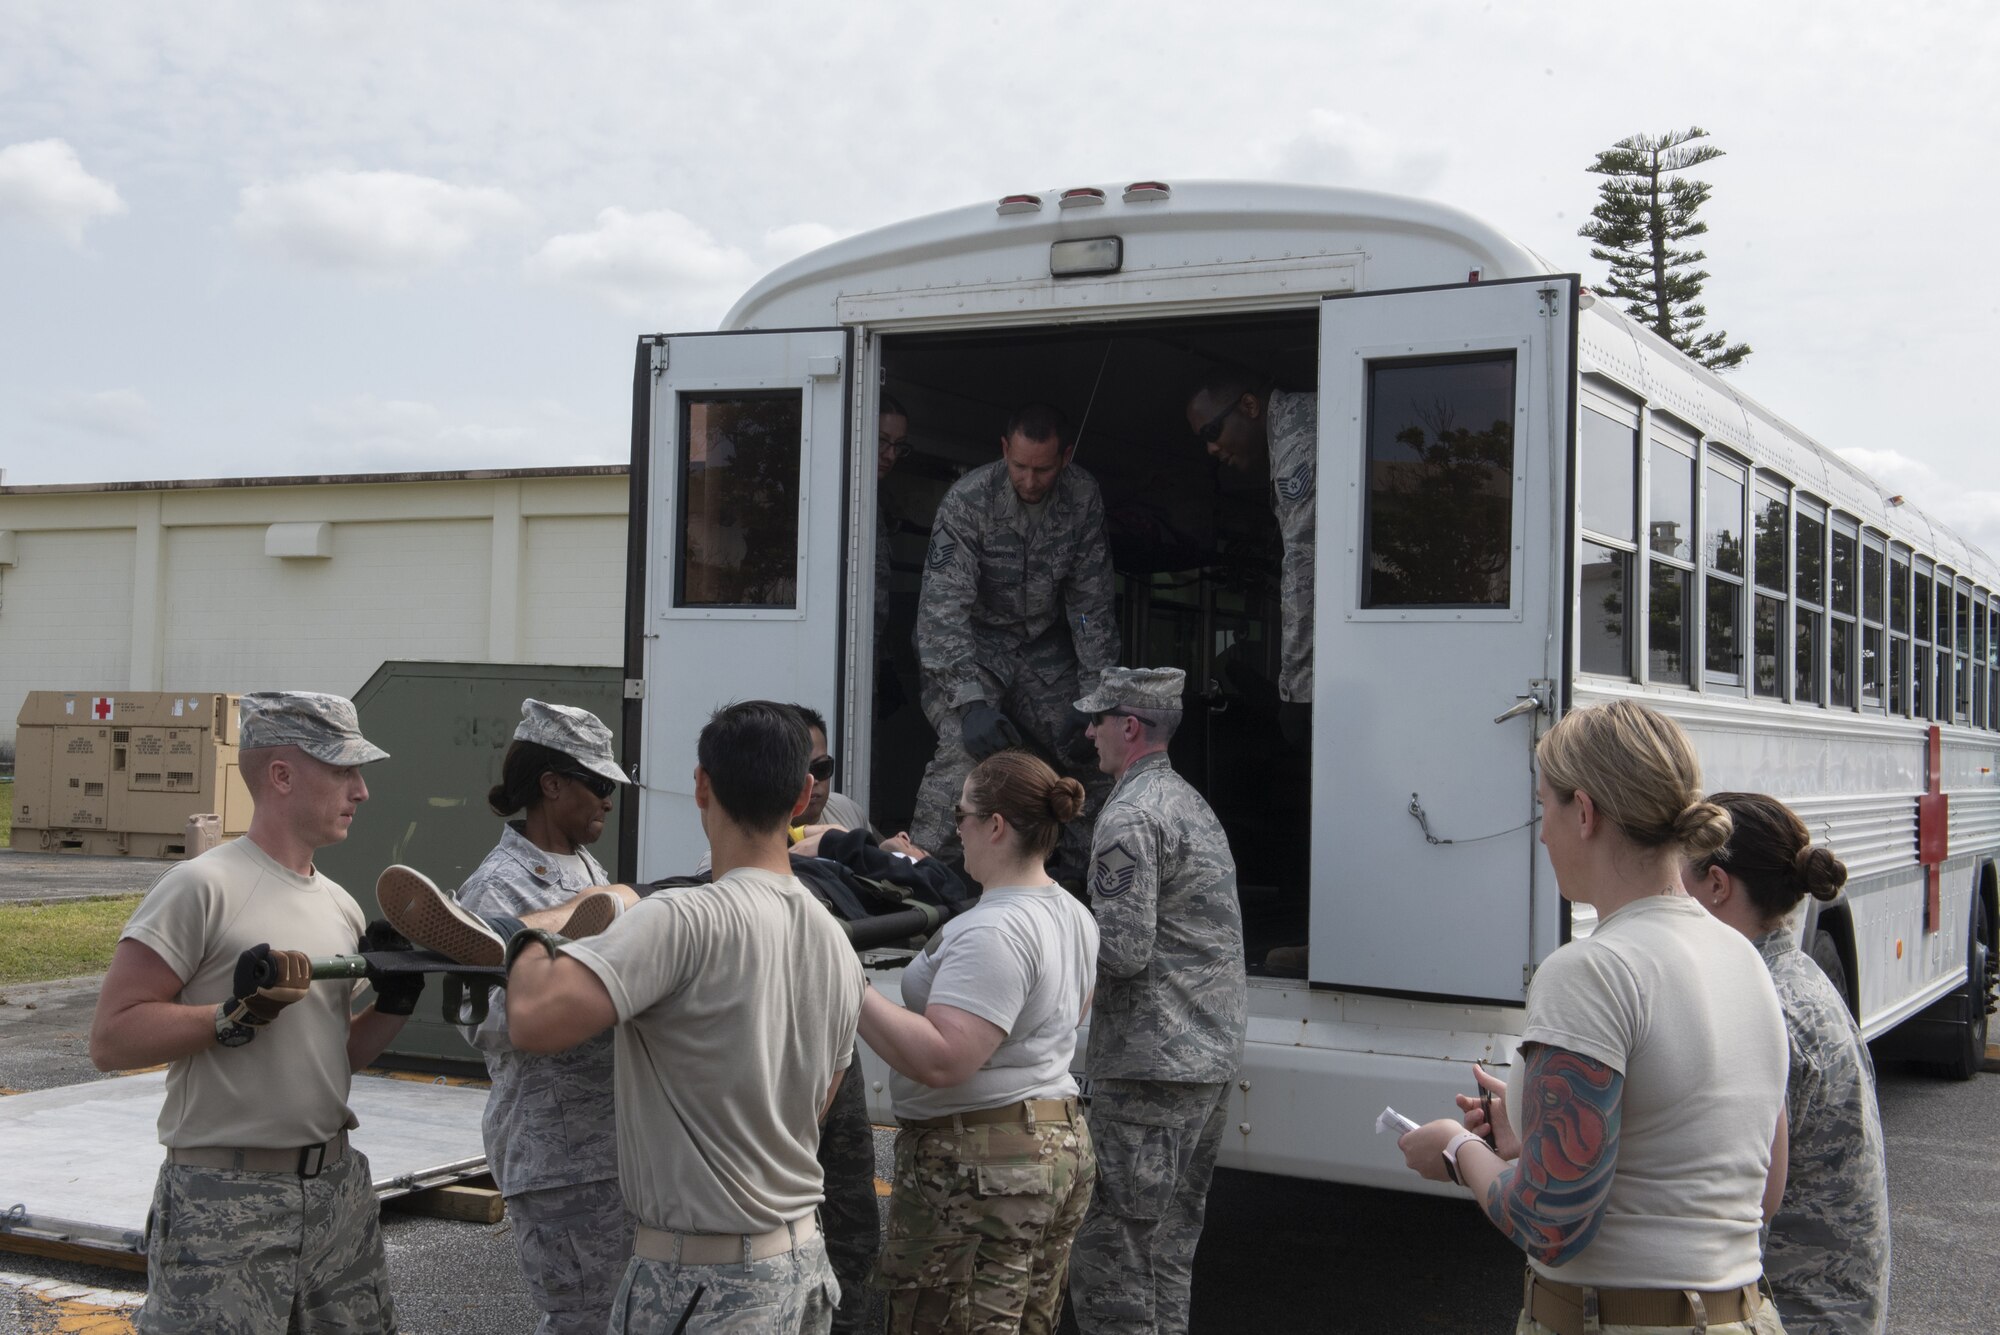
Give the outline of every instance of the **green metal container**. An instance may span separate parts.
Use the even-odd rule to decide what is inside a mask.
[[[386,661],[354,697],[363,734],[390,752],[390,758],[363,770],[370,792],[345,842],[321,850],[316,861],[325,872],[351,892],[371,919],[380,916],[373,885],[383,868],[400,862],[423,872],[447,891],[455,890],[497,844],[503,823],[488,809],[484,795],[500,778],[503,756],[521,716],[521,701],[528,697],[589,709],[611,729],[617,755],[623,716],[623,673],[613,667]],[[416,1012],[389,1050],[390,1056],[424,1062],[480,1061],[479,1054],[440,1015],[441,986],[433,980]],[[616,881],[619,824],[624,814],[622,802],[608,816],[604,833],[592,851]]]

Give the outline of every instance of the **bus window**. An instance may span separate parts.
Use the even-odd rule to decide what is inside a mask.
[[[1885,554],[1879,538],[1869,534],[1864,540],[1861,561],[1861,587],[1862,637],[1860,683],[1863,707],[1880,710],[1883,700],[1883,681],[1887,648],[1884,632],[1884,600]]]
[[[797,390],[723,397],[683,395],[680,430],[679,542],[674,582],[675,606],[792,608],[797,606],[801,453],[803,434],[802,396]]]
[[[1753,562],[1757,592],[1753,613],[1753,692],[1761,697],[1782,698],[1785,687],[1781,674],[1785,621],[1784,606],[1787,583],[1789,513],[1787,502],[1779,484],[1758,480],[1752,509],[1755,526]]]
[[[1889,699],[1888,708],[1891,715],[1906,716],[1911,712],[1906,686],[1909,680],[1910,644],[1910,562],[1907,552],[1899,551],[1891,556],[1888,595],[1890,642],[1890,659],[1888,667]]]
[[[1953,671],[1953,719],[1960,724],[1969,723],[1971,718],[1971,659],[1972,637],[1970,591],[1961,585],[1953,592],[1955,657]]]
[[[1821,703],[1820,662],[1824,588],[1826,525],[1822,513],[1802,498],[1796,508],[1794,552],[1795,557],[1794,698],[1798,703]]]
[[[1971,655],[1972,681],[1970,689],[1973,727],[1988,727],[1990,722],[1987,710],[1987,688],[1986,684],[1988,643],[1988,596],[1985,591],[1974,589],[1970,597],[1970,613],[1972,620],[1972,644]]]
[[[1836,515],[1830,535],[1828,626],[1828,704],[1838,708],[1852,709],[1855,704],[1855,684],[1854,657],[1859,644],[1855,621],[1856,603],[1857,532],[1854,521]]]
[[[1932,650],[1933,620],[1931,606],[1933,575],[1928,562],[1918,560],[1913,562],[1914,574],[1911,597],[1912,631],[1911,715],[1918,718],[1931,717]]]
[[[1368,369],[1367,491],[1365,525],[1368,559],[1364,567],[1362,605],[1369,608],[1428,606],[1506,608],[1511,597],[1515,357],[1510,352],[1472,357],[1371,362]]]
[[[1582,671],[1629,677],[1631,670],[1629,643],[1626,631],[1630,594],[1628,584],[1629,554],[1587,541],[1581,547],[1579,636],[1580,640],[1579,665]]]
[[[1743,671],[1740,629],[1743,623],[1744,527],[1745,482],[1742,467],[1711,454],[1706,476],[1703,523],[1705,666],[1711,676],[1739,682]]]
[[[1691,604],[1695,586],[1691,568],[1694,555],[1695,469],[1694,446],[1656,426],[1649,444],[1649,489],[1647,535],[1649,551],[1647,679],[1653,683],[1684,685],[1691,684],[1690,642],[1693,626]]]

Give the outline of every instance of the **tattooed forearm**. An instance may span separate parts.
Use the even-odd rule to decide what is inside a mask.
[[[1520,1157],[1489,1186],[1484,1204],[1492,1223],[1531,1257],[1551,1266],[1573,1259],[1591,1240],[1600,1226],[1613,1175],[1620,1127],[1623,1076],[1596,1060],[1558,1048],[1538,1044],[1526,1055]]]

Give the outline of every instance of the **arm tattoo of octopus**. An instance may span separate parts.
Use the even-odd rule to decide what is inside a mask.
[[[1553,1267],[1572,1259],[1594,1238],[1601,1224],[1614,1172],[1620,1131],[1623,1076],[1597,1060],[1556,1047],[1534,1044],[1527,1056],[1523,1098],[1520,1157],[1490,1185],[1484,1204],[1491,1222],[1529,1256]]]

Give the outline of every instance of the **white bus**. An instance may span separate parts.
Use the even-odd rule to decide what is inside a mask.
[[[1711,787],[1768,791],[1791,803],[1852,869],[1845,896],[1800,923],[1808,948],[1837,978],[1871,1039],[1892,1032],[1960,1077],[1979,1069],[1994,984],[1995,859],[2000,833],[2000,566],[1536,257],[1470,216],[1432,203],[1345,190],[1231,183],[1138,182],[1019,195],[873,230],[791,262],[753,286],[715,332],[641,338],[634,383],[625,741],[640,782],[623,865],[646,878],[687,870],[701,844],[689,779],[696,732],[717,702],[754,696],[808,702],[830,718],[841,778],[884,829],[903,828],[934,735],[920,712],[911,634],[930,514],[960,472],[994,457],[1003,416],[1023,400],[1055,402],[1078,424],[1076,461],[1101,483],[1117,576],[1124,663],[1187,669],[1190,708],[1171,755],[1222,817],[1239,865],[1252,1002],[1248,1046],[1222,1162],[1251,1169],[1405,1189],[1414,1181],[1372,1120],[1385,1103],[1433,1116],[1471,1086],[1471,1061],[1512,1062],[1536,962],[1578,930],[1535,837],[1531,746],[1563,710],[1613,697],[1635,697],[1678,718],[1695,737]],[[1310,748],[1287,747],[1276,725],[1278,543],[1265,478],[1219,472],[1187,429],[1183,408],[1195,376],[1219,360],[1254,368],[1287,389],[1318,391],[1315,719]],[[885,395],[906,410],[916,450],[877,485],[877,420]],[[876,542],[891,547],[887,587],[876,588]]]

